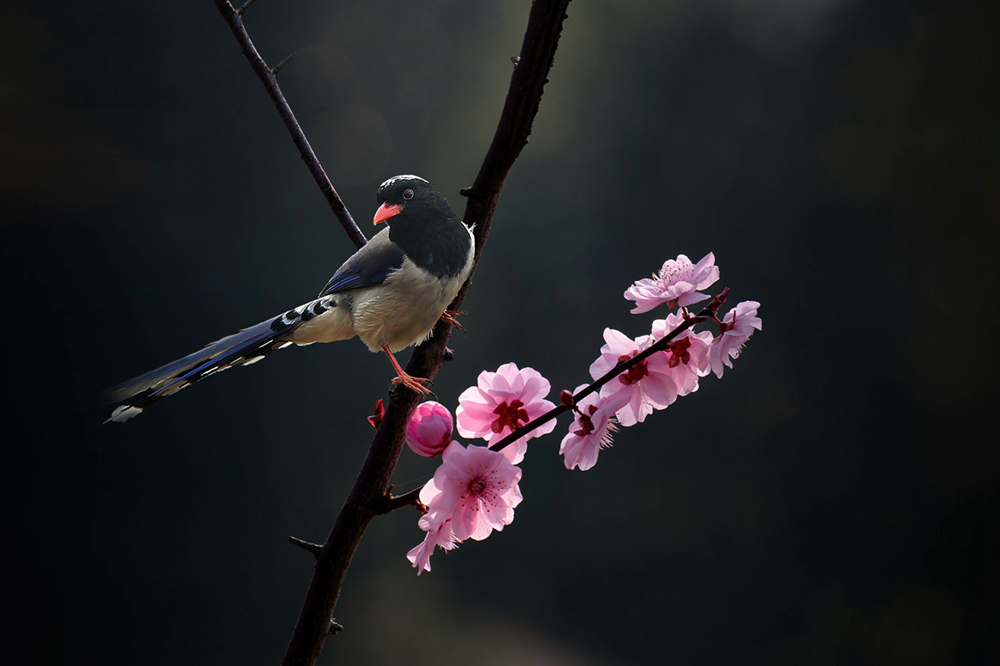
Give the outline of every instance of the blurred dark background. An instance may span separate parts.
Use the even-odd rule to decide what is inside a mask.
[[[466,307],[469,336],[452,338],[457,358],[438,376],[437,394],[450,408],[481,371],[511,361],[541,370],[558,390],[582,383],[607,325],[634,336],[646,333],[653,315],[630,316],[621,292],[669,258],[714,251],[734,301],[759,299],[764,324],[733,371],[618,437],[590,472],[566,471],[556,453],[561,433],[535,441],[524,464],[523,504],[504,533],[433,558],[434,571],[417,578],[404,556],[423,536],[409,510],[375,521],[356,556],[336,616],[348,629],[326,645],[323,664],[977,664],[997,661],[995,435],[997,222],[1000,212],[997,11],[990,3],[833,0],[575,1],[530,143],[512,171]],[[311,571],[311,556],[287,544],[287,535],[322,542],[364,456],[372,432],[365,418],[386,391],[391,367],[356,341],[289,351],[206,382],[125,425],[106,425],[97,392],[314,296],[351,249],[215,7],[202,3],[20,3],[7,9],[0,27],[0,187],[4,310],[5,604],[15,615],[5,663],[141,664],[278,663],[295,621]],[[251,36],[271,65],[297,52],[279,78],[331,178],[360,223],[372,218],[376,185],[394,173],[421,173],[462,210],[460,188],[471,184],[493,133],[530,3],[295,1],[258,3],[246,15]],[[394,478],[402,491],[421,484],[435,464],[406,452]]]

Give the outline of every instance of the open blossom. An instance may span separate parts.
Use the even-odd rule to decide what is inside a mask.
[[[450,411],[443,405],[434,401],[427,401],[418,405],[410,417],[405,430],[406,442],[413,451],[419,455],[426,457],[433,457],[441,454],[451,441],[453,426],[453,420]]]
[[[551,388],[550,383],[538,372],[531,368],[518,369],[517,364],[509,363],[499,367],[495,373],[485,371],[480,373],[477,386],[469,388],[459,396],[459,405],[456,411],[458,431],[465,437],[477,437],[492,442],[502,438],[528,422],[554,408],[555,404],[545,399]],[[522,460],[527,447],[527,440],[552,432],[556,420],[552,420],[505,447],[502,451],[515,465]]]
[[[699,292],[719,280],[719,268],[714,265],[714,253],[708,253],[695,266],[686,255],[679,255],[676,260],[667,260],[659,271],[653,277],[639,280],[625,291],[624,296],[627,300],[635,301],[637,306],[630,311],[634,314],[647,312],[665,302],[670,308],[685,307],[703,300],[709,296]]]
[[[672,378],[666,353],[655,353],[604,385],[600,391],[601,398],[608,398],[620,392],[625,394],[615,398],[625,405],[615,412],[619,423],[624,426],[631,426],[642,421],[656,409],[664,409],[676,400],[678,389]],[[606,328],[604,332],[605,345],[601,349],[601,355],[590,367],[591,377],[598,379],[620,362],[627,360],[652,345],[654,341],[651,336],[641,336],[634,341],[617,330]]]
[[[451,520],[447,519],[442,522],[434,522],[427,516],[423,516],[418,522],[419,527],[427,532],[424,541],[407,553],[407,558],[417,570],[418,577],[423,571],[431,571],[430,558],[437,546],[447,550],[457,549],[457,543],[451,529]]]
[[[477,540],[485,539],[494,529],[499,531],[513,520],[514,508],[523,500],[518,485],[522,472],[501,453],[481,446],[465,446],[453,441],[445,450],[442,464],[420,494],[421,501],[428,506],[427,524],[442,524],[450,519],[452,532],[456,540],[461,541],[470,538]]]
[[[712,370],[720,379],[723,375],[723,365],[732,368],[732,360],[739,356],[745,343],[753,333],[754,329],[761,330],[762,326],[761,319],[757,316],[757,310],[760,306],[759,302],[753,301],[746,301],[738,304],[734,309],[727,312],[723,319],[721,327],[723,333],[715,339],[710,350],[710,361]]]
[[[671,341],[667,349],[663,352],[667,357],[668,373],[677,387],[680,397],[698,390],[698,378],[705,376],[710,372],[709,354],[713,339],[711,332],[707,331],[696,333],[688,328]],[[664,319],[653,321],[651,335],[654,341],[659,341],[683,323],[685,319],[679,314],[671,313]]]
[[[559,452],[563,456],[566,468],[571,470],[577,467],[582,471],[588,470],[596,464],[600,450],[611,446],[613,434],[617,429],[614,413],[624,405],[619,401],[627,395],[619,392],[604,400],[596,393],[592,393],[577,403],[574,420],[569,429],[569,433],[563,438]],[[575,394],[587,386],[581,384],[572,392]]]

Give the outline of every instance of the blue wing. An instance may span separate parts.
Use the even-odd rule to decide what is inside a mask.
[[[401,267],[405,256],[401,248],[388,238],[388,228],[374,236],[374,237],[346,261],[334,274],[320,293],[321,297],[329,294],[381,284],[391,274]]]

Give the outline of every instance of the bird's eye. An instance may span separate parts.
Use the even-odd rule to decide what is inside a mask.
[[[414,195],[414,191],[411,189],[405,189],[402,194],[402,198],[407,201],[412,199]]]

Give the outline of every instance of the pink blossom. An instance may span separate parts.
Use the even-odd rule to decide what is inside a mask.
[[[757,310],[760,306],[759,302],[753,301],[746,301],[738,304],[734,309],[727,312],[720,327],[722,334],[714,340],[710,350],[710,361],[712,370],[720,379],[723,375],[723,365],[732,368],[732,360],[739,356],[745,343],[753,333],[754,329],[761,330],[762,326],[761,319],[757,316]]]
[[[441,454],[451,441],[453,426],[453,420],[450,411],[443,405],[434,401],[427,401],[417,405],[406,426],[406,442],[413,451],[419,455],[426,457],[433,457]]]
[[[442,464],[420,494],[421,500],[428,506],[427,523],[442,524],[449,519],[455,539],[461,541],[470,538],[477,540],[485,539],[494,529],[499,531],[513,520],[514,508],[523,500],[518,485],[522,472],[501,453],[481,446],[463,447],[459,442],[452,442],[444,451]]]
[[[710,371],[709,352],[713,339],[711,332],[707,331],[696,333],[688,329],[671,341],[667,349],[663,352],[667,357],[668,372],[677,387],[679,396],[687,395],[697,390],[699,377],[706,376]],[[651,335],[657,342],[684,322],[683,315],[671,313],[664,319],[653,321]]]
[[[642,421],[656,409],[664,409],[676,400],[678,389],[671,376],[667,355],[659,351],[602,386],[600,392],[601,398],[608,398],[620,392],[626,394],[616,397],[624,406],[615,413],[620,425],[630,426]],[[590,367],[591,376],[597,380],[620,362],[627,360],[652,345],[654,341],[651,336],[641,336],[634,341],[617,330],[606,328],[604,332],[605,345],[601,349],[601,355]]]
[[[431,520],[427,516],[423,516],[418,522],[419,527],[427,532],[422,543],[407,552],[407,558],[417,570],[418,577],[424,571],[431,571],[430,558],[438,545],[445,550],[451,550],[457,548],[457,543],[451,529],[451,520],[447,519],[443,522],[435,522]]]
[[[478,386],[469,388],[459,396],[459,405],[456,412],[458,431],[465,437],[479,437],[489,442],[499,440],[533,419],[554,408],[555,404],[543,398],[550,392],[550,383],[538,372],[531,368],[518,369],[517,364],[509,363],[499,367],[495,373],[485,371],[479,374]],[[522,460],[527,447],[527,440],[552,432],[556,420],[552,420],[505,447],[502,452],[515,464]]]
[[[598,393],[593,393],[579,401],[576,405],[574,420],[561,444],[559,453],[563,455],[566,468],[571,470],[577,467],[582,471],[588,470],[596,464],[600,450],[612,446],[612,435],[617,429],[614,413],[624,405],[621,401],[627,394],[620,391],[607,399],[601,399]],[[574,390],[574,394],[586,387],[582,384]]]
[[[672,309],[678,306],[685,307],[709,297],[699,291],[708,287],[719,279],[719,268],[714,265],[714,253],[709,253],[694,265],[686,255],[679,255],[676,260],[667,260],[658,273],[654,273],[653,277],[636,281],[624,294],[625,299],[636,302],[636,307],[631,310],[632,314],[644,313],[665,302]]]

